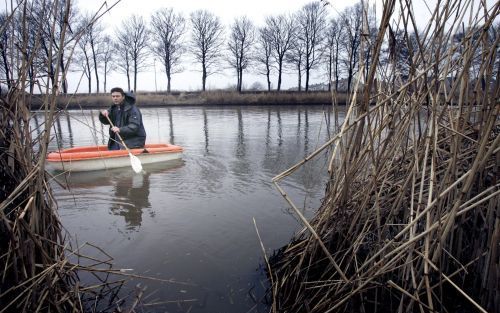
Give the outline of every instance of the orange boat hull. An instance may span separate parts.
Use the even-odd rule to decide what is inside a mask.
[[[84,146],[71,148],[49,153],[46,160],[47,160],[49,168],[62,171],[89,171],[107,169],[130,166],[130,159],[127,150],[108,150],[106,145],[100,146]],[[158,163],[181,158],[183,148],[179,146],[167,144],[147,144],[143,149],[131,149],[130,152],[140,159],[142,164]]]

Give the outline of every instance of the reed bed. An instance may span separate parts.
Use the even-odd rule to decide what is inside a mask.
[[[292,207],[304,226],[286,246],[275,252],[269,261],[273,312],[495,312],[500,309],[499,282],[500,195],[499,168],[500,164],[499,41],[498,24],[499,2],[487,9],[483,4],[473,7],[471,1],[441,1],[426,29],[412,38],[415,17],[405,1],[385,1],[377,39],[363,43],[370,45],[375,59],[367,70],[362,63],[357,83],[364,86],[364,91],[353,94],[344,122],[338,126],[338,133],[311,155],[293,167],[274,178],[275,185]],[[313,157],[325,152],[330,154],[329,176],[324,199],[314,218],[307,221],[278,183]],[[393,42],[387,48],[392,51],[390,63],[384,65],[380,60],[384,37],[397,30],[402,31],[406,39],[404,46],[412,45],[413,49],[407,60],[409,67],[407,78],[399,74],[397,60],[392,57],[399,47]],[[460,40],[453,40],[459,29],[464,33]]]
[[[44,123],[40,125],[31,122],[30,104],[34,96],[28,92],[29,77],[27,72],[31,71],[32,77],[42,77],[45,70],[36,59],[37,49],[41,49],[39,33],[34,34],[35,50],[27,51],[28,20],[33,18],[32,3],[24,0],[13,12],[0,27],[0,33],[4,34],[7,29],[16,27],[21,35],[8,38],[12,68],[10,89],[0,97],[0,266],[0,312],[122,312],[127,301],[127,311],[132,312],[140,304],[144,289],[139,288],[137,292],[122,292],[122,287],[128,279],[141,277],[112,268],[112,259],[104,251],[87,243],[72,248],[57,214],[57,205],[51,191],[49,174],[45,170],[45,158],[49,142],[53,140],[51,132],[57,112],[56,105],[58,87],[66,74],[59,66],[63,53],[63,48],[51,56],[55,61],[52,68],[55,79],[45,84],[38,82],[43,93],[36,96],[43,102]],[[59,12],[63,21],[67,20],[70,13],[71,1],[61,3],[56,1],[47,4],[45,8],[50,13],[44,16],[49,19]],[[54,45],[62,46],[68,33],[68,25],[63,23],[57,36],[53,32],[46,48],[50,51],[56,51]],[[80,279],[81,275],[92,276],[95,283],[83,285]],[[71,56],[73,49],[69,44],[64,52]],[[55,28],[55,21],[37,21],[42,25],[47,22]],[[73,47],[78,40],[78,34],[72,34]]]
[[[214,105],[289,105],[293,104],[312,105],[324,105],[331,102],[331,94],[325,91],[305,92],[298,92],[294,91],[284,92],[246,92],[240,93],[232,91],[209,91],[205,92],[177,92],[170,94],[160,92],[156,93],[152,92],[137,92],[137,102],[140,107],[163,107],[167,106]],[[57,107],[64,109],[80,109],[103,108],[109,107],[110,103],[110,94],[77,94],[75,95],[59,95],[57,98]],[[32,109],[37,109],[43,106],[43,99],[34,99],[31,103]],[[345,105],[346,101],[346,94],[342,93],[337,96],[339,103]]]

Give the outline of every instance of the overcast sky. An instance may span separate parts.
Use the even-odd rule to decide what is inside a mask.
[[[266,16],[288,13],[294,13],[307,3],[320,0],[251,0],[247,1],[229,0],[109,0],[77,0],[76,5],[83,12],[96,12],[105,2],[109,8],[116,3],[118,4],[102,17],[102,22],[108,33],[112,35],[117,27],[126,19],[133,14],[143,15],[149,23],[150,14],[161,8],[170,7],[177,12],[183,12],[187,19],[190,13],[196,10],[205,9],[220,17],[226,29],[233,22],[236,17],[246,15],[258,26],[263,25]],[[172,90],[201,90],[201,74],[197,71],[200,65],[186,59],[185,72],[173,75],[172,80]],[[138,91],[145,91],[166,90],[166,76],[160,69],[160,62],[156,61],[156,76],[153,66],[149,72],[143,72],[138,74]],[[207,82],[207,89],[225,88],[236,83],[236,76],[229,70],[221,74],[215,74],[208,77]],[[423,28],[429,19],[429,10],[427,6],[431,8],[436,4],[436,0],[418,0],[413,2],[414,8],[419,25]],[[331,17],[336,15],[347,7],[359,2],[359,0],[330,0],[330,4],[327,9]],[[115,86],[127,87],[125,74],[113,73],[108,76],[107,90]],[[243,74],[243,86],[247,88],[257,81],[261,82],[265,87],[265,76],[253,74],[249,71]],[[286,89],[297,86],[296,73],[284,75],[284,80],[282,84],[282,89]],[[71,92],[75,89],[80,75],[73,74],[69,81]],[[320,71],[313,71],[311,84],[324,80],[324,76],[320,76]],[[370,6],[377,3],[377,15],[381,14],[381,0],[369,0]],[[83,80],[78,92],[87,92],[87,82]],[[486,0],[490,8],[496,0]],[[276,85],[277,77],[272,77],[273,88]]]
[[[246,15],[257,25],[263,25],[266,16],[297,12],[302,6],[314,0],[255,0],[247,1],[225,0],[122,0],[107,13],[103,16],[102,21],[109,34],[113,34],[115,29],[128,17],[132,14],[143,15],[148,22],[151,14],[160,8],[171,7],[177,12],[182,12],[187,19],[191,12],[201,9],[205,9],[220,17],[223,24],[227,27],[233,22],[236,17]],[[172,90],[201,90],[201,73],[197,71],[201,66],[186,59],[185,72],[172,75]],[[166,90],[166,75],[160,71],[160,62],[156,61],[156,89],[155,86],[154,67],[148,72],[142,72],[138,74],[138,90]],[[208,77],[207,82],[207,89],[224,88],[236,84],[236,77],[228,70],[221,74],[215,74]],[[117,0],[106,1],[100,0],[79,0],[76,5],[83,12],[95,12],[106,2],[110,8]],[[107,90],[114,86],[120,86],[127,87],[125,74],[113,73],[108,77]],[[265,76],[252,74],[249,71],[243,74],[243,86],[249,87],[256,81],[260,81],[265,87]],[[359,1],[353,0],[343,0],[328,8],[332,15],[337,11],[341,11],[346,7]],[[296,86],[296,74],[285,75],[281,88],[286,89]],[[75,88],[80,75],[72,74],[69,82],[71,90]],[[79,88],[79,92],[87,92],[87,83],[84,79]],[[313,83],[322,79],[318,74],[313,77]],[[272,77],[273,86],[276,86],[277,78]]]

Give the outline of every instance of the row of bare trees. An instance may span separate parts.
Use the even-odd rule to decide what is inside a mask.
[[[138,90],[138,73],[154,68],[156,76],[156,60],[160,62],[162,72],[166,75],[167,86],[159,87],[170,92],[174,74],[184,72],[187,64],[195,64],[194,68],[201,72],[201,89],[205,92],[208,76],[230,69],[236,76],[235,90],[243,90],[243,73],[259,74],[266,77],[266,88],[270,91],[273,87],[272,80],[276,79],[276,90],[281,90],[284,73],[295,73],[297,77],[297,90],[309,91],[313,77],[327,84],[327,88],[349,92],[353,87],[353,79],[358,71],[361,57],[367,71],[371,62],[369,45],[361,47],[362,36],[370,44],[377,36],[375,9],[367,12],[367,27],[362,31],[363,11],[360,2],[345,9],[334,17],[328,17],[332,8],[321,1],[312,1],[293,14],[279,14],[266,17],[264,25],[258,27],[246,16],[237,17],[227,30],[220,18],[206,10],[196,10],[187,17],[171,8],[160,8],[151,15],[149,21],[138,15],[127,16],[110,36],[101,20],[95,21],[95,15],[80,13],[73,4],[70,19],[65,22],[57,12],[45,12],[44,4],[54,0],[31,0],[28,14],[33,20],[32,26],[41,14],[49,14],[52,22],[42,27],[29,30],[5,28],[0,35],[0,78],[8,88],[16,68],[10,61],[16,49],[6,38],[11,38],[10,34],[27,38],[27,43],[33,47],[37,45],[46,46],[53,32],[57,33],[64,23],[68,23],[73,34],[84,33],[82,37],[68,36],[63,47],[55,45],[55,49],[62,49],[74,40],[79,40],[78,49],[74,55],[75,63],[66,64],[67,54],[60,65],[65,70],[82,73],[81,80],[86,79],[89,94],[95,85],[97,93],[101,92],[100,85],[107,91],[107,76],[114,71],[126,76],[129,90]],[[385,45],[386,64],[398,64],[403,76],[408,76],[404,68],[410,68],[412,55],[416,48],[411,37],[418,37],[417,33],[407,36],[395,29]],[[42,81],[46,83],[55,79],[48,66],[49,71],[40,73],[33,67],[30,85],[32,90]],[[40,50],[45,53],[32,56],[36,61],[33,66],[53,63],[50,56],[56,51]],[[35,42],[29,39],[35,32],[43,32],[42,40]],[[61,92],[68,93],[67,82],[63,82]],[[9,16],[3,13],[0,17],[1,24]],[[259,88],[263,85],[258,83],[252,88]],[[397,58],[396,62],[388,62],[392,58]]]

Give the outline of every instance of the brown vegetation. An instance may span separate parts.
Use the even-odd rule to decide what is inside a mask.
[[[366,72],[363,63],[357,79],[366,81],[366,91],[353,95],[361,101],[351,103],[345,120],[334,137],[306,159],[273,179],[277,187],[305,225],[288,245],[277,251],[270,261],[270,278],[274,312],[498,312],[500,305],[499,285],[500,191],[499,181],[500,129],[498,33],[492,45],[486,36],[499,12],[499,4],[472,25],[461,41],[452,46],[446,44],[453,30],[443,25],[457,25],[470,8],[459,1],[448,1],[442,8],[437,8],[432,22],[435,28],[423,34],[411,59],[410,76],[405,80],[399,76],[395,66],[387,69],[370,66]],[[314,156],[325,150],[330,152],[329,177],[324,200],[315,217],[307,221],[278,183]],[[378,38],[372,45],[372,54],[377,56],[394,10],[395,1],[386,1]],[[368,106],[375,73],[396,83],[378,87],[375,106]],[[448,90],[442,77],[450,77],[452,72],[455,78]],[[400,8],[402,18],[414,18],[407,8]],[[479,8],[476,16],[481,16],[487,9]],[[478,76],[482,82],[471,83]],[[401,31],[408,33],[409,25]]]
[[[139,107],[185,106],[194,105],[290,105],[299,104],[306,105],[327,104],[332,103],[332,93],[324,91],[318,92],[247,92],[240,93],[229,91],[210,91],[208,92],[175,92],[171,94],[148,92],[141,92],[137,93],[137,103]],[[57,107],[63,109],[79,109],[102,108],[108,107],[111,103],[109,94],[101,94],[97,95],[93,94],[87,95],[75,94],[77,95],[61,95],[57,97]],[[32,101],[32,109],[39,109],[42,103],[39,98]],[[338,104],[345,104],[346,98],[345,94],[340,94],[336,97]]]
[[[23,313],[52,312],[121,312],[126,299],[131,313],[138,304],[144,290],[126,294],[120,290],[129,277],[142,277],[113,269],[112,258],[99,248],[87,243],[72,248],[71,241],[66,237],[57,213],[57,205],[51,191],[50,182],[51,177],[45,170],[45,161],[48,145],[52,138],[51,129],[56,118],[56,102],[59,79],[63,82],[65,74],[59,62],[63,57],[62,50],[51,56],[57,65],[50,69],[55,81],[46,87],[42,95],[27,94],[34,61],[26,50],[25,38],[10,37],[9,41],[19,50],[13,63],[20,65],[15,72],[17,79],[9,82],[8,92],[0,98],[0,313],[8,312]],[[26,8],[32,4],[28,1],[20,4],[20,14],[9,16],[5,23],[0,26],[0,33],[13,26],[25,29],[28,19],[32,18]],[[32,126],[30,105],[36,97],[44,111],[44,124]],[[70,1],[62,3],[56,2],[47,4],[47,10],[59,13],[63,21],[68,19]],[[67,26],[63,23],[59,33],[52,32],[47,49],[52,52],[54,44],[64,42]],[[47,13],[43,20],[36,20],[42,24],[54,25],[53,15]],[[87,285],[80,282],[80,275],[90,276],[93,280],[86,279]],[[66,52],[71,52],[69,45]],[[39,127],[37,132],[32,127]],[[42,40],[36,36],[35,41]]]

